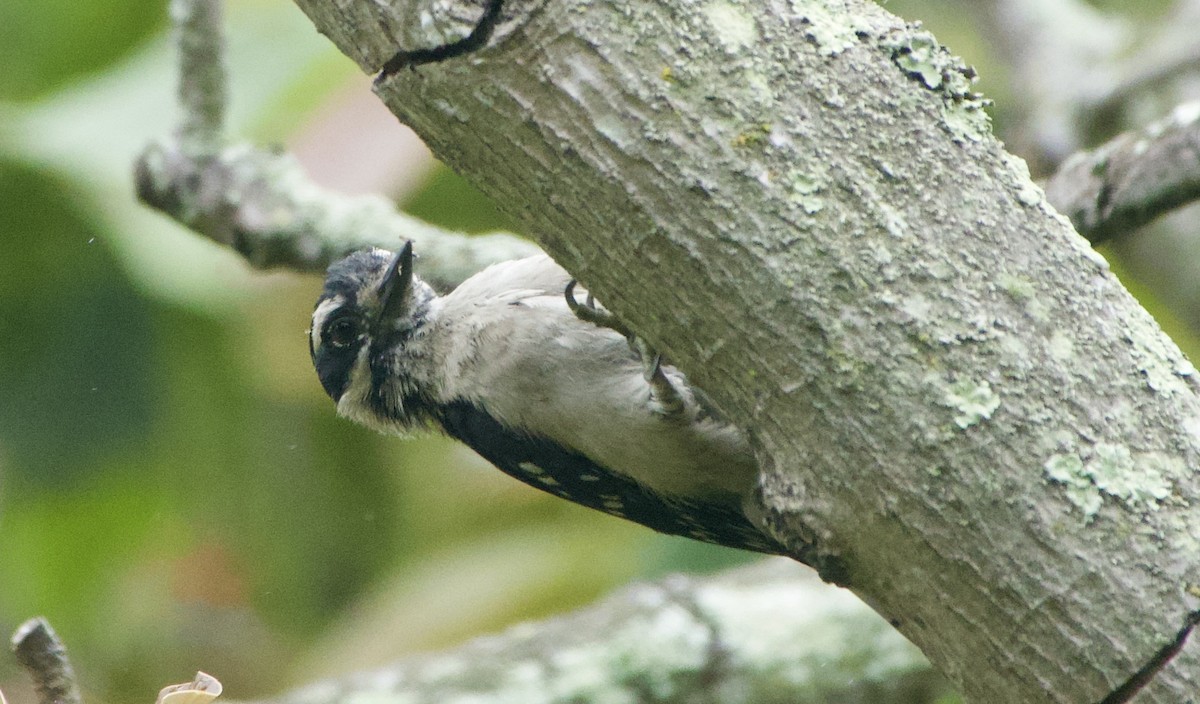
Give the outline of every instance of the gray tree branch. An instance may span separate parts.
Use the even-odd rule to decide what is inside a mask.
[[[34,618],[22,624],[12,636],[12,648],[18,662],[32,677],[42,704],[82,704],[82,699],[74,670],[67,656],[65,647],[47,621],[42,618]]]
[[[406,239],[413,239],[421,250],[425,272],[434,284],[451,287],[490,263],[529,255],[538,251],[535,246],[510,234],[498,233],[473,237],[439,228],[397,211],[391,203],[380,197],[350,197],[332,193],[312,184],[292,157],[246,144],[228,145],[222,132],[226,98],[219,0],[173,0],[171,7],[180,59],[179,94],[183,118],[175,136],[148,146],[136,163],[135,178],[139,199],[191,229],[242,254],[254,266],[319,272],[348,253],[368,247],[395,248]]]
[[[589,702],[622,701],[819,704],[832,701],[869,701],[875,704],[930,704],[947,701],[948,687],[915,648],[849,593],[827,590],[812,576],[783,560],[774,560],[701,580],[679,576],[626,589],[595,605],[565,617],[520,625],[449,651],[412,657],[380,670],[324,680],[270,700],[275,704],[341,704],[366,698],[378,703],[441,704],[451,701]],[[80,704],[78,684],[61,642],[43,619],[33,619],[22,626],[12,638],[17,659],[33,676],[43,704]],[[222,683],[200,671],[191,683],[168,686],[159,693],[158,704],[211,702],[222,693]]]
[[[1058,210],[1069,217],[1078,231],[1094,244],[1099,244],[1111,237],[1135,231],[1163,214],[1200,197],[1200,103],[1193,102],[1179,106],[1170,117],[1138,131],[1124,133],[1095,150],[1076,153],[1068,158],[1046,185],[1046,196]]]
[[[398,211],[390,201],[378,196],[343,196],[313,185],[292,156],[241,144],[198,156],[176,141],[166,141],[148,146],[137,163],[135,178],[140,200],[200,234],[234,249],[256,268],[287,268],[295,271],[322,272],[330,263],[358,250],[371,247],[395,249],[406,239],[413,239],[421,251],[422,262],[435,286],[451,287],[491,263],[538,253],[537,246],[507,233],[471,236],[442,229]]]
[[[338,704],[367,700],[384,704],[440,704],[453,701],[513,701],[531,704],[562,702],[710,702],[724,704],[816,704],[826,702],[871,702],[875,704],[934,704],[948,689],[913,646],[846,592],[831,591],[787,561],[772,561],[714,578],[698,579],[677,577],[627,588],[595,605],[560,618],[538,623],[524,624],[446,652],[413,657],[381,670],[321,682],[271,700],[271,704]]]
[[[491,42],[475,54],[398,73],[380,86],[380,95],[438,154],[525,223],[538,241],[646,339],[669,354],[754,440],[762,467],[762,505],[770,529],[799,552],[814,551],[823,574],[852,589],[918,645],[973,702],[1117,702],[1144,685],[1139,702],[1186,702],[1200,687],[1195,647],[1187,638],[1200,581],[1196,502],[1200,407],[1194,370],[991,136],[967,71],[931,38],[865,2],[834,0],[690,3],[623,0],[510,0]],[[324,3],[299,0],[318,27],[370,73],[400,48],[428,46],[468,34],[482,5],[464,0]]]

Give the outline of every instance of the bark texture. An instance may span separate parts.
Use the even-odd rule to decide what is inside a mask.
[[[502,633],[477,639],[453,650],[408,658],[378,671],[323,681],[272,699],[269,704],[345,704],[368,701],[378,704],[435,704],[501,702],[525,704],[603,703],[784,704],[870,703],[875,704],[933,704],[946,701],[947,687],[915,648],[849,594],[826,588],[785,561],[772,561],[712,578],[691,579],[678,576],[626,588],[601,602],[561,618],[518,625]]]
[[[752,437],[762,466],[761,499],[771,529],[828,577],[849,588],[887,617],[975,702],[1118,702],[1119,688],[1180,636],[1196,607],[1200,572],[1196,473],[1200,427],[1195,371],[1030,181],[1024,167],[995,142],[966,69],[929,36],[866,2],[851,0],[662,0],[510,0],[489,45],[467,56],[399,72],[380,86],[381,97],[445,160],[490,194],[605,303],[695,380]],[[371,73],[400,48],[433,45],[467,35],[483,7],[464,0],[395,0],[390,7],[364,0],[335,3],[297,0],[319,28]],[[1196,702],[1200,676],[1195,645],[1188,643],[1151,677],[1138,702]]]

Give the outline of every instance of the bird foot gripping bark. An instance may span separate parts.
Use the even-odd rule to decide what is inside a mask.
[[[564,294],[568,306],[579,319],[617,332],[627,339],[632,349],[637,352],[642,361],[644,377],[650,388],[650,397],[652,410],[661,415],[671,418],[683,416],[686,406],[684,397],[667,376],[662,367],[662,355],[651,348],[647,342],[633,332],[612,314],[597,305],[593,296],[589,292],[582,304],[575,297],[576,280],[572,279],[567,285]]]

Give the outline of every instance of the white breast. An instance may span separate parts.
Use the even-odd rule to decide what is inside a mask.
[[[444,363],[439,378],[443,400],[461,398],[474,402],[510,428],[532,430],[666,495],[693,497],[730,493],[745,496],[756,477],[756,466],[743,436],[731,426],[703,417],[681,374],[667,368],[689,401],[683,418],[665,417],[652,410],[640,360],[621,335],[578,319],[567,307],[563,293],[570,276],[546,257],[534,257],[493,266],[463,283],[458,289],[436,302],[430,338]]]

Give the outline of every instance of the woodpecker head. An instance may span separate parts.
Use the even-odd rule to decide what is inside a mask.
[[[407,365],[403,364],[403,352],[420,333],[435,293],[429,286],[414,276],[412,245],[410,240],[396,254],[380,249],[353,253],[329,267],[323,291],[317,302],[309,332],[310,353],[321,384],[337,405],[339,414],[379,429],[391,429],[409,422],[405,399],[417,393]]]

